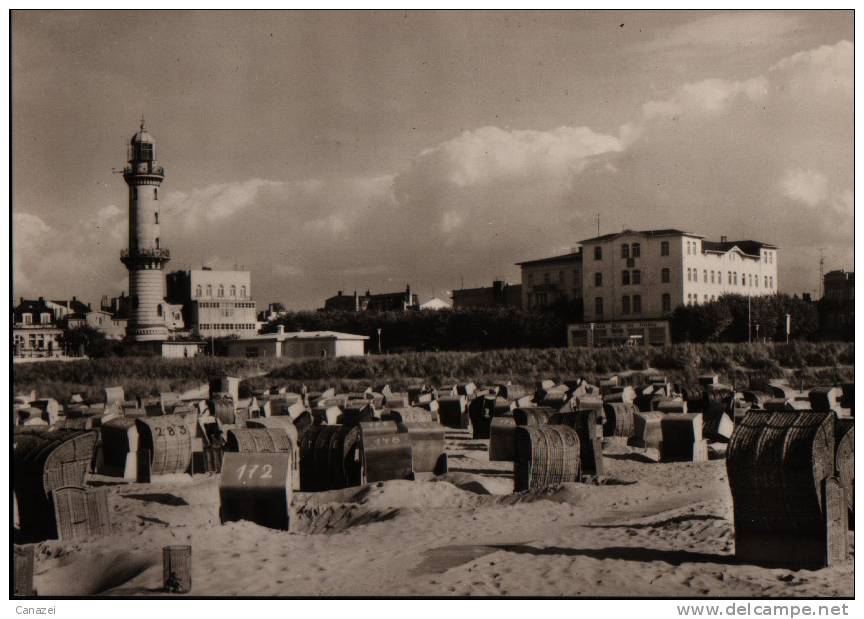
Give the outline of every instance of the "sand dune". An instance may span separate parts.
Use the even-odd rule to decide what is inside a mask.
[[[116,483],[106,477],[93,480],[109,488],[114,531],[110,537],[67,543],[47,541],[37,545],[35,585],[42,595],[161,595],[161,546],[180,543],[193,545],[193,595],[386,595],[684,596],[848,596],[853,594],[853,562],[818,571],[795,571],[737,564],[734,556],[731,502],[723,459],[699,463],[658,464],[614,438],[605,445],[607,480],[603,485],[569,484],[532,493],[512,495],[512,463],[488,461],[488,440],[471,440],[469,434],[448,431],[449,474],[435,478],[429,475],[414,481],[392,481],[322,493],[295,493],[293,504],[296,515],[292,532],[270,530],[248,522],[218,524],[218,476],[160,480],[148,485]]]

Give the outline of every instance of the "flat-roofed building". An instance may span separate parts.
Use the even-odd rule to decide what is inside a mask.
[[[178,271],[170,273],[167,277],[167,299],[170,304],[182,306],[182,319],[186,328],[202,337],[242,336],[256,333],[259,327],[255,304],[252,295],[251,271],[218,270],[205,268],[198,270]]]
[[[521,306],[526,309],[547,307],[561,301],[581,303],[583,292],[582,272],[583,256],[581,248],[575,248],[570,253],[551,257],[517,263],[521,270]]]
[[[453,305],[454,309],[488,307],[522,307],[522,284],[509,284],[501,280],[495,280],[491,286],[487,287],[457,289],[452,291]]]
[[[365,336],[329,331],[285,332],[283,326],[279,325],[276,332],[242,337],[227,343],[227,356],[254,358],[259,357],[285,357],[289,358],[361,356],[365,354],[365,343],[369,338]]]

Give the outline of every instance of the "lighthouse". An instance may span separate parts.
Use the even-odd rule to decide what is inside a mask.
[[[127,340],[139,342],[166,340],[168,335],[163,309],[165,290],[164,266],[170,259],[170,253],[160,242],[159,190],[164,177],[164,169],[157,164],[155,139],[146,130],[142,117],[140,129],[130,140],[127,163],[123,171],[124,180],[128,186],[129,220],[128,249],[121,250],[121,260],[129,272],[129,318],[127,326]]]

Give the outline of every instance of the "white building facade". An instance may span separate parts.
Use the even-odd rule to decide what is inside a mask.
[[[242,337],[257,333],[259,326],[256,308],[252,295],[251,271],[214,270],[206,269],[173,272],[168,275],[169,301],[182,305],[186,328],[206,338],[230,336],[234,335]]]
[[[706,241],[702,236],[674,229],[640,231],[627,230],[582,241],[584,320],[590,322],[629,320],[649,320],[667,318],[677,306],[710,302],[727,293],[751,296],[769,295],[777,292],[778,249],[774,245],[756,241]]]

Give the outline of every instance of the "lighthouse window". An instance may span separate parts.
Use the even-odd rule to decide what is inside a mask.
[[[158,188],[154,188],[154,200],[158,200]]]
[[[163,310],[162,305],[158,305],[157,308],[157,315],[160,317],[164,316],[163,315]]]
[[[155,224],[159,225],[159,216],[158,212],[155,212]]]
[[[160,245],[160,241],[159,237],[156,237],[155,242],[156,248],[159,249]]]

